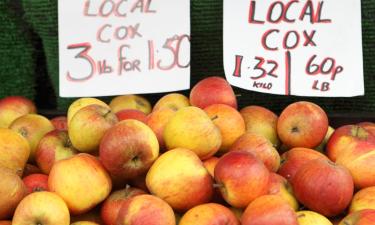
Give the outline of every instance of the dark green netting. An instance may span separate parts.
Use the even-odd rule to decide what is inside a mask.
[[[36,86],[37,96],[49,101],[48,106],[56,106],[60,110],[66,110],[72,99],[54,98],[58,93],[58,79],[57,0],[23,0],[17,10],[13,10],[9,2],[18,2],[7,0],[0,4],[0,25],[3,31],[0,37],[0,83],[1,87],[0,97],[12,94],[26,95],[31,98],[35,96],[34,86]],[[322,106],[329,112],[375,112],[375,0],[362,0],[364,61],[365,83],[366,96],[350,98],[312,98],[268,95],[239,89],[235,89],[236,94],[241,94],[239,101],[241,106],[253,104],[266,106],[278,112],[289,103],[300,100],[307,100],[315,102]],[[215,75],[224,76],[222,61],[222,0],[191,0],[192,42],[192,85],[205,77]],[[161,96],[160,94],[146,96],[154,100]],[[31,31],[25,32],[25,27],[30,27]],[[47,91],[53,88],[55,93]],[[48,77],[37,78],[46,75],[48,73]],[[188,90],[182,93],[188,94]]]

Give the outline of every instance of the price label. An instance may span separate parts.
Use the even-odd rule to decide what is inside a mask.
[[[59,2],[59,37],[60,97],[105,96],[127,94],[152,93],[182,90],[190,88],[190,2],[186,0],[173,1],[165,0],[65,0]]]
[[[264,0],[242,0],[238,1],[224,0],[224,66],[227,80],[233,85],[249,90],[274,94],[288,95],[329,97],[340,96],[346,97],[364,95],[361,18],[361,2],[356,0],[331,1],[327,0],[294,0],[286,1]]]

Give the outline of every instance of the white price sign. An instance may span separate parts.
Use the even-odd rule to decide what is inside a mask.
[[[266,0],[224,0],[224,65],[227,80],[233,85],[249,90],[268,93],[286,95],[331,97],[338,96],[346,97],[364,95],[361,18],[361,2],[357,0],[342,0],[338,1],[328,0],[290,0],[286,1]]]
[[[190,88],[190,0],[173,1],[167,0],[64,0],[59,2],[59,45],[60,97],[105,96],[127,94],[152,93],[175,91]]]

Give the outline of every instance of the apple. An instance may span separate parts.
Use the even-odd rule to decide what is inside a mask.
[[[155,196],[151,195],[138,195],[131,198],[127,201],[123,203],[119,212],[116,225],[152,225],[176,225],[175,216],[173,210],[166,202],[159,198]]]
[[[230,209],[220,204],[214,203],[208,203],[199,205],[187,211],[182,217],[178,225],[211,225],[215,224],[236,225],[240,225],[239,221]]]
[[[43,136],[54,129],[53,124],[45,117],[40,115],[34,114],[29,114],[22,116],[13,121],[9,128],[14,131],[20,134],[29,142],[30,148],[30,153],[28,161],[30,162],[34,162],[35,153],[39,142]]]
[[[106,169],[112,176],[124,179],[132,179],[146,172],[159,155],[159,147],[157,137],[149,127],[143,123],[136,120],[125,120],[120,122],[108,130],[105,135],[104,135],[100,144],[99,156],[101,161]]]
[[[87,212],[105,199],[110,193],[112,186],[110,177],[98,159],[86,153],[81,153],[79,154],[59,161],[54,164],[50,172],[48,182],[48,187],[50,191],[55,192],[66,202],[69,209],[73,215],[82,214]]]
[[[358,189],[367,188],[365,187],[375,186],[375,173],[374,169],[375,165],[375,142],[358,142],[352,145],[349,144],[347,149],[343,151],[337,156],[336,163],[345,167],[349,170],[353,178],[355,186]]]
[[[320,214],[312,211],[304,210],[302,211],[298,211],[297,214],[298,224],[301,225],[332,225],[332,224],[327,218]]]
[[[99,105],[100,105],[107,108],[108,109],[110,109],[110,107],[104,102],[96,98],[80,98],[76,100],[69,106],[67,113],[67,123],[69,127],[69,125],[71,120],[75,113],[86,106],[94,104]]]
[[[35,104],[30,100],[22,96],[9,96],[4,98],[0,99],[0,128],[8,128],[9,126],[13,121],[21,116],[28,114],[36,113],[37,111]]]
[[[42,191],[44,192],[35,192],[27,196],[21,201],[17,207],[13,217],[12,225],[28,225],[32,224],[55,225],[70,225],[70,216],[68,208],[64,201],[57,194],[50,192]]]
[[[245,210],[242,216],[241,221],[241,225],[298,225],[297,216],[295,212],[285,200],[279,196],[275,195],[264,195],[257,198],[248,205]]]
[[[267,193],[268,189],[269,176],[269,171],[262,162],[251,153],[243,151],[234,151],[227,153],[221,157],[215,168],[214,173],[215,180],[225,201],[232,206],[239,208],[245,207],[256,198]]]
[[[360,126],[356,125],[346,125],[340,127],[336,129],[330,138],[328,142],[326,147],[327,155],[331,160],[335,162],[337,158],[342,152],[349,151],[359,144],[362,145],[368,143],[375,143],[375,137],[367,130]]]
[[[240,113],[235,109],[227,105],[223,104],[213,104],[203,109],[211,119],[215,125],[219,128],[221,135],[222,139],[222,143],[220,147],[219,152],[221,154],[227,153],[230,147],[241,135],[245,133],[245,123]]]
[[[118,96],[112,99],[109,105],[112,111],[115,113],[125,109],[134,109],[139,110],[145,113],[145,114],[149,114],[150,113],[152,109],[151,105],[148,100],[140,96],[136,95],[121,95],[123,96]]]
[[[164,108],[168,108],[172,110],[177,111],[181,108],[185,107],[190,106],[190,103],[188,98],[182,94],[176,93],[172,93],[165,95],[157,101],[153,108],[153,112]]]
[[[284,109],[278,119],[277,124],[277,132],[280,139],[285,145],[291,148],[296,147],[314,148],[318,146],[323,140],[327,132],[328,128],[328,118],[324,110],[317,105],[313,103],[304,101],[299,101],[301,102],[296,102],[289,105]]]
[[[127,185],[126,188],[112,192],[109,196],[103,203],[101,209],[101,217],[105,225],[116,225],[116,221],[118,214],[119,211],[123,203],[130,199],[131,198],[138,195],[146,194],[147,193],[142,190],[137,188],[131,187]]]
[[[49,174],[50,171],[54,163],[58,161],[72,156],[78,154],[78,151],[73,147],[71,142],[67,131],[59,130],[53,130],[45,135],[40,141],[37,148],[35,155],[35,160],[38,166],[44,174]]]
[[[203,164],[211,176],[214,177],[214,170],[219,160],[219,158],[214,156],[212,157],[211,157],[203,161]]]
[[[56,130],[64,130],[62,131],[68,130],[67,119],[67,117],[65,116],[57,116],[59,117],[55,117],[50,120],[53,125],[54,126]]]
[[[210,105],[215,104],[225,104],[237,109],[237,100],[233,90],[231,86],[224,78],[216,76],[212,76],[204,79],[200,81],[191,89],[190,96],[190,101],[191,105],[203,109]]]
[[[371,225],[375,224],[375,210],[371,209],[367,209],[365,210],[357,211],[350,214],[345,217],[339,224],[340,225]]]
[[[264,136],[258,135],[254,133],[245,133],[236,140],[232,145],[228,151],[245,151],[249,152],[253,154],[264,163],[264,164],[270,171],[275,172],[277,171],[280,165],[280,156],[277,150],[273,146],[271,142],[266,138]]]
[[[99,224],[94,222],[88,221],[78,221],[71,224],[72,225],[101,225]]]
[[[107,108],[103,106],[93,104],[95,105],[89,105],[82,108],[78,111],[75,114],[71,119],[68,129],[69,136],[72,144],[78,151],[83,152],[93,152],[98,150],[99,145],[102,138],[105,132],[115,124],[118,122],[116,115]]]
[[[187,149],[177,148],[168,151],[160,156],[154,163],[149,170],[146,176],[146,184],[151,193],[166,201],[172,208],[179,212],[182,212],[200,204],[206,203],[210,201],[213,194],[213,180],[201,161],[195,153]]]
[[[255,133],[259,135],[263,136],[269,140],[273,145],[276,149],[280,145],[280,141],[278,137],[276,128],[278,117],[276,114],[266,108],[259,106],[251,105],[253,106],[248,106],[240,110],[240,114],[241,114],[245,122],[246,126],[246,132]]]
[[[349,210],[350,212],[354,212],[359,211],[365,209],[374,209],[375,211],[375,186],[371,186],[373,187],[368,187],[360,190],[354,195],[350,205],[350,209]]]
[[[48,176],[44,174],[33,174],[23,178],[23,181],[27,189],[28,194],[35,192],[44,191],[48,191]]]
[[[222,139],[219,128],[214,124],[209,116],[201,109],[193,106],[190,106],[179,109],[175,114],[168,122],[164,130],[163,136],[167,149],[182,148],[186,148],[191,150],[197,154],[201,160],[207,159],[215,154],[219,149],[222,143]]]
[[[299,206],[298,202],[295,197],[291,186],[289,182],[283,177],[275,173],[270,173],[268,188],[268,192],[267,194],[273,195],[277,195],[281,197],[296,211],[298,210]]]
[[[296,196],[297,200],[310,209],[325,216],[331,217],[338,215],[344,211],[349,205],[353,196],[354,185],[353,180],[349,172],[345,167],[338,165],[327,159],[316,159],[307,163],[300,168],[292,179],[292,184],[295,196]]]
[[[335,130],[335,129],[330,126],[329,125],[326,135],[321,143],[316,147],[315,146],[315,150],[316,150],[323,153],[325,152],[326,144],[327,146],[328,141],[332,135]]]
[[[26,164],[25,168],[24,169],[24,173],[23,171],[22,177],[25,177],[29,175],[38,173],[42,173],[42,172],[39,167],[36,166],[32,164],[27,163],[29,164]]]
[[[23,199],[27,192],[26,188],[20,177],[11,170],[7,168],[0,166],[0,194],[1,198],[0,203],[0,220],[10,218],[13,214],[14,211],[21,200]]]
[[[371,122],[363,122],[359,123],[356,125],[360,126],[365,129],[369,132],[374,136],[375,136],[375,123]]]
[[[320,158],[323,159],[328,159],[325,155],[315,150],[306,148],[293,148],[288,151],[282,154],[281,157],[281,164],[278,173],[289,181],[291,181],[299,169],[305,164],[312,160]]]
[[[147,120],[146,124],[151,128],[156,135],[159,143],[160,148],[162,151],[166,149],[163,135],[166,125],[176,112],[176,111],[172,109],[167,107],[163,107],[149,114]]]
[[[140,121],[144,123],[146,123],[147,119],[147,115],[143,112],[139,110],[133,109],[125,109],[116,113],[116,115],[119,121],[125,120],[128,119],[134,119]]]
[[[0,165],[7,168],[11,170],[18,175],[22,176],[24,169],[29,157],[30,151],[30,147],[28,141],[22,136],[16,132],[12,130],[5,128],[0,128]]]
[[[2,220],[1,222],[0,220],[0,225],[12,225],[12,221],[8,221]]]

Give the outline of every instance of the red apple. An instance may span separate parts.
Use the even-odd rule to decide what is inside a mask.
[[[85,153],[82,153],[66,159],[61,160],[55,163],[52,168],[49,175],[48,186],[49,190],[56,193],[61,196],[68,206],[71,213],[75,215],[87,212],[105,199],[110,193],[112,186],[111,180],[109,175],[100,162],[96,157]]]
[[[367,130],[360,126],[356,125],[346,125],[340,127],[334,131],[329,140],[326,147],[327,155],[332,161],[336,161],[338,156],[344,151],[348,151],[352,149],[357,145],[363,143],[375,143],[375,136],[373,135]]]
[[[144,123],[146,123],[147,119],[147,115],[143,112],[139,110],[133,109],[125,109],[116,113],[116,115],[119,121],[125,120],[128,119],[134,119]]]
[[[327,157],[321,153],[315,150],[306,148],[294,148],[286,152],[281,155],[281,165],[278,171],[278,173],[289,181],[291,181],[299,169],[305,164],[312,160],[320,158],[323,159],[327,159]]]
[[[277,125],[277,132],[280,139],[285,145],[291,148],[294,147],[298,147],[313,148],[319,145],[323,140],[327,132],[328,128],[328,118],[324,110],[317,105],[313,103],[304,101],[300,101],[291,104],[284,109],[281,114],[278,120]]]
[[[20,203],[17,207],[13,217],[12,225],[27,225],[31,224],[56,225],[70,225],[70,216],[68,208],[65,202],[55,193],[43,191],[44,192],[35,192],[25,197]]]
[[[294,211],[284,199],[279,196],[275,195],[265,195],[257,198],[247,206],[242,216],[241,221],[241,225],[298,225],[296,213]]]
[[[375,224],[375,210],[371,209],[365,209],[367,210],[363,210],[352,213],[345,217],[339,224],[340,225],[371,225]]]
[[[21,116],[32,113],[36,113],[37,111],[35,104],[30,100],[22,96],[9,96],[2,99],[0,99],[0,128],[8,128],[9,126],[13,121]]]
[[[151,195],[138,195],[131,198],[122,205],[117,218],[117,225],[165,225],[176,225],[175,216],[173,210],[166,202],[159,198],[155,196]]]
[[[59,117],[55,117],[50,120],[53,125],[54,126],[56,130],[68,130],[67,119],[67,117],[65,116],[57,116]]]
[[[101,217],[105,225],[116,225],[116,220],[120,209],[123,203],[135,196],[147,193],[140,189],[128,186],[124,189],[118,190],[111,193],[109,197],[106,199],[102,205],[101,210]]]
[[[241,208],[245,207],[256,198],[267,193],[268,189],[269,176],[269,172],[262,162],[251,153],[243,151],[233,151],[222,156],[216,166],[214,172],[215,180],[219,187],[222,195],[226,202],[235,207]]]
[[[120,122],[106,132],[100,144],[99,157],[104,166],[112,176],[124,179],[132,179],[146,172],[159,155],[159,147],[157,138],[151,129],[143,123],[136,120],[125,120]]]
[[[221,225],[240,225],[239,221],[230,209],[220,204],[214,203],[209,203],[205,204],[199,205],[191,209],[184,214],[180,220],[179,225],[212,225],[216,224]]]
[[[219,150],[219,154],[223,154],[227,152],[231,146],[241,135],[245,133],[245,123],[240,113],[235,109],[227,105],[223,104],[213,104],[203,109],[211,119],[215,125],[219,128],[222,138],[222,142]]]
[[[14,211],[21,200],[23,199],[27,192],[26,188],[20,177],[12,171],[10,169],[0,166],[0,194],[1,198],[0,203],[0,219],[7,219],[12,217]]]
[[[254,133],[245,133],[236,140],[230,148],[229,151],[246,151],[254,154],[257,158],[261,160],[268,169],[273,172],[277,171],[280,165],[280,156],[277,150],[273,146],[271,142],[266,138],[264,136],[258,135]]]
[[[330,161],[327,159],[315,159],[302,166],[293,177],[292,184],[295,195],[298,200],[308,208],[325,216],[329,217],[338,215],[344,211],[348,207],[353,196],[354,185],[352,177],[347,169]]]
[[[246,131],[248,132],[255,133],[259,135],[263,136],[269,140],[273,145],[276,149],[280,145],[280,141],[278,137],[276,128],[278,117],[276,114],[264,107],[258,106],[252,105],[254,106],[248,106],[240,110],[241,115],[244,119],[246,126]]]
[[[67,131],[59,130],[53,130],[45,135],[40,141],[37,148],[35,155],[35,160],[40,169],[46,174],[50,174],[49,173],[54,163],[60,160],[76,155],[79,152],[73,147],[68,135]]]
[[[225,104],[237,109],[237,100],[232,88],[228,82],[222,77],[212,76],[213,77],[208,77],[200,81],[191,89],[190,96],[190,101],[191,105],[203,109],[210,105],[215,104]]]
[[[28,193],[29,194],[35,192],[44,191],[48,191],[48,176],[44,174],[33,174],[23,178],[23,181],[27,189]]]

